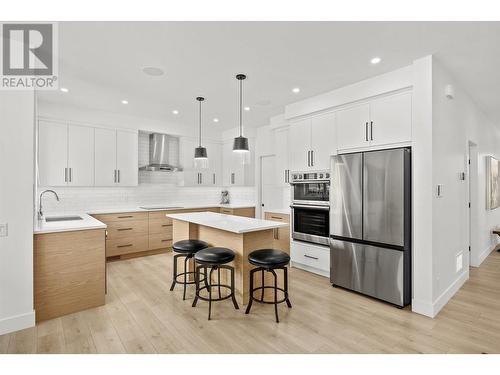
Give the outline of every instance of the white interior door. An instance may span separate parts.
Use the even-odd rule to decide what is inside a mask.
[[[38,162],[39,182],[41,186],[63,186],[67,185],[68,175],[67,166],[68,168],[68,125],[60,123],[44,121],[39,121],[38,154]]]
[[[398,143],[411,141],[411,130],[412,102],[411,93],[404,93],[374,100],[370,104],[370,141],[373,146]]]
[[[95,166],[94,170],[95,176],[95,186],[115,186],[116,158],[116,130],[96,128],[95,131]]]
[[[273,155],[269,156],[261,156],[261,176],[260,180],[261,202],[261,217],[264,218],[265,210],[275,208],[280,208],[282,203],[280,198],[280,194],[281,186],[277,182],[275,177],[276,169],[276,157]]]
[[[118,175],[118,184],[121,186],[138,186],[138,134],[134,132],[117,130],[116,132],[117,138],[116,145],[116,155]]]
[[[338,149],[341,150],[356,148],[366,147],[370,145],[369,136],[369,104],[363,104],[354,107],[339,111],[336,114],[336,123],[337,135]]]
[[[68,185],[73,186],[94,186],[94,128],[82,126],[68,125]]]

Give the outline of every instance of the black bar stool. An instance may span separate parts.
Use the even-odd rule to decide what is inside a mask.
[[[290,309],[292,306],[289,300],[288,291],[288,273],[286,265],[288,265],[290,258],[288,254],[280,250],[268,249],[260,249],[250,253],[248,257],[249,262],[257,267],[250,271],[250,290],[249,302],[245,314],[249,313],[254,300],[261,303],[274,304],[275,308],[275,312],[276,322],[279,323],[278,310],[278,304],[284,302],[285,302]],[[284,273],[284,288],[279,288],[277,282],[277,275],[275,270],[282,269]],[[271,273],[274,277],[274,286],[266,286],[264,282],[264,276],[266,271]],[[264,293],[265,289],[274,289],[274,301],[264,301]],[[262,286],[254,288],[254,275],[257,271],[262,273]],[[284,298],[278,301],[277,294],[278,294],[278,290],[284,292]],[[254,296],[254,291],[261,290],[261,296],[259,300]]]
[[[199,251],[193,256],[197,265],[195,271],[196,295],[192,305],[194,307],[196,306],[198,299],[210,302],[209,303],[208,321],[211,319],[211,310],[212,302],[219,301],[231,298],[234,305],[235,309],[239,309],[238,305],[235,298],[235,291],[234,287],[235,283],[234,268],[226,264],[234,260],[235,254],[232,250],[220,247],[210,247]],[[230,285],[221,284],[220,275],[220,269],[226,269],[230,270],[231,277],[231,281]],[[205,286],[200,288],[200,270],[204,268],[205,282]],[[212,298],[212,287],[218,287],[218,298]],[[231,292],[228,296],[222,297],[221,288],[229,289]],[[212,274],[215,270],[218,274],[217,282],[215,285],[212,280]],[[201,297],[200,292],[207,289],[209,297]],[[210,268],[210,271],[207,278],[207,268]]]
[[[183,292],[183,300],[187,299],[186,298],[186,286],[190,284],[195,284],[195,281],[187,281],[187,276],[192,274],[194,276],[196,271],[188,271],[188,263],[189,259],[192,259],[197,252],[208,247],[210,245],[204,241],[193,239],[188,240],[182,240],[174,243],[172,247],[173,251],[179,254],[174,256],[173,273],[173,281],[171,286],[170,291],[173,291],[176,284],[182,284],[184,289]],[[184,257],[184,272],[177,273],[177,261],[179,257]],[[184,275],[184,280],[179,282],[178,278]]]

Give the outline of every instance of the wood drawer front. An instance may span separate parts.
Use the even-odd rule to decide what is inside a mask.
[[[130,237],[122,237],[112,240],[107,239],[106,244],[106,257],[121,255],[131,253],[144,251],[148,250],[148,235],[140,235],[142,236]]]
[[[162,234],[158,234],[150,235],[149,238],[149,249],[151,250],[164,248],[168,248],[172,246],[172,236],[171,231],[169,235]]]
[[[107,224],[113,222],[118,222],[138,220],[148,220],[148,212],[128,212],[130,213],[107,214],[91,215],[98,220],[103,222]]]
[[[302,244],[292,243],[291,250],[291,256],[292,262],[296,262],[305,265],[321,270],[326,271],[330,271],[330,252],[328,248],[323,249]]]
[[[266,212],[265,215],[265,219],[267,220],[284,222],[288,223],[290,222],[289,215],[280,213]]]
[[[111,222],[106,225],[108,225],[107,229],[108,235],[107,239],[110,240],[118,239],[122,237],[130,237],[144,235],[148,235],[148,220],[131,220],[129,221],[125,221]]]
[[[167,235],[171,237],[172,237],[172,231],[173,227],[171,221],[170,224],[166,223],[164,220],[158,219],[160,220],[150,220],[149,223],[149,234],[152,235],[158,234],[166,236]]]
[[[221,214],[225,214],[232,215],[233,213],[233,209],[225,208],[220,208],[220,212]]]

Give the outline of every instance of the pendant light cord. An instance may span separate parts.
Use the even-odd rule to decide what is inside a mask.
[[[240,109],[239,113],[240,131],[240,137],[242,137],[242,80],[240,80]]]
[[[199,105],[199,147],[203,146],[202,145],[201,134],[202,111],[202,103],[200,100]]]

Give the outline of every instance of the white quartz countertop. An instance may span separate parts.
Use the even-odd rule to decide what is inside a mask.
[[[195,213],[166,214],[166,216],[173,219],[192,223],[235,233],[245,233],[284,227],[288,227],[288,224],[279,222],[245,217],[221,214],[210,212],[199,212]]]
[[[87,211],[88,214],[111,214],[116,213],[137,212],[161,211],[165,210],[188,209],[198,209],[216,207],[236,209],[239,208],[251,208],[256,206],[251,203],[245,204],[179,204],[146,204],[142,206],[120,207],[97,209]]]
[[[40,220],[36,219],[34,227],[34,234],[54,233],[59,232],[76,231],[96,229],[103,229],[107,228],[107,225],[87,214],[83,213],[75,213],[77,214],[51,215],[47,215],[46,218],[58,216],[78,216],[82,218],[81,220],[60,221],[50,222],[46,222],[45,219]]]

